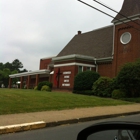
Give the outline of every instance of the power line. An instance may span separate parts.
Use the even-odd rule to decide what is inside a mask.
[[[106,5],[101,2],[100,2],[96,0],[92,0],[99,4],[105,7],[118,14],[122,16],[123,17],[124,17],[128,20],[129,20],[138,25],[140,25],[140,24],[134,21],[130,18],[120,13]]]
[[[89,4],[84,2],[80,0],[77,0],[80,2],[98,11],[108,16],[121,22],[129,26],[132,26],[128,24],[129,23],[124,22],[121,20],[115,17],[114,17],[111,15],[93,6],[89,5]],[[139,31],[140,31],[140,30],[134,27],[133,28],[135,29]]]

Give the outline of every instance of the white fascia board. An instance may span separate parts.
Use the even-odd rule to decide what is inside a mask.
[[[69,55],[58,57],[52,58],[53,61],[59,61],[64,60],[77,58],[81,59],[92,60],[94,59],[94,57],[88,56],[77,54],[71,54],[73,55]]]
[[[95,60],[98,62],[103,62],[112,61],[113,60],[113,56],[111,57],[99,58]]]
[[[27,72],[20,73],[9,75],[10,78],[14,78],[19,77],[32,75],[41,74],[49,74],[50,70],[46,69],[42,69],[44,70],[39,70],[35,71]]]
[[[41,60],[50,59],[55,57],[57,56],[49,56],[51,57],[46,57],[39,59]]]
[[[117,19],[112,22],[116,25],[122,24],[122,22],[125,23],[130,22],[132,20],[132,21],[135,20],[140,19],[139,15],[140,17],[140,14],[136,14],[138,15],[135,15],[128,17],[129,19],[125,18],[125,17],[121,19],[117,20]],[[131,20],[129,20],[130,18]]]
[[[95,65],[86,64],[82,63],[78,63],[75,62],[71,63],[59,64],[54,65],[54,67],[58,67],[71,66],[77,65],[78,66],[82,66],[91,67],[95,67]]]

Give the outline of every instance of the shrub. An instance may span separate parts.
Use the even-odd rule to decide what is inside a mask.
[[[41,91],[49,91],[50,93],[51,90],[49,86],[45,85],[43,87],[42,85]]]
[[[94,83],[92,89],[93,89],[94,95],[104,97],[111,97],[112,89],[113,91],[112,86],[113,80],[111,78],[105,77],[101,77],[95,82]]]
[[[117,99],[125,98],[126,96],[126,95],[125,91],[119,90],[121,89],[115,89],[117,90],[113,90],[112,94],[112,98]]]
[[[91,90],[92,88],[93,83],[101,76],[99,74],[93,71],[85,71],[80,73],[79,73],[75,76],[74,83],[74,90],[76,91]]]
[[[51,90],[52,88],[52,83],[48,81],[42,81],[44,82],[40,82],[37,87],[38,90],[41,90],[42,86],[46,85],[50,87]]]
[[[125,90],[126,90],[127,97],[139,97],[140,95],[140,61],[136,61],[138,62],[129,63],[125,64],[122,68],[117,76],[117,83],[120,89]]]

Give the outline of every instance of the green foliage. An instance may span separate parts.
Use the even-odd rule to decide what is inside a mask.
[[[21,62],[17,59],[15,59],[12,63],[8,62],[4,63],[6,64],[0,63],[0,84],[4,84],[6,88],[8,86],[9,80],[9,75],[11,74],[15,74],[19,72],[23,72],[28,71],[26,69],[22,70],[19,69],[23,67],[23,66]],[[17,77],[16,79],[15,77],[12,81],[14,84],[18,81]]]
[[[46,85],[50,87],[51,90],[52,88],[52,83],[48,81],[42,81],[44,82],[40,82],[37,87],[38,90],[41,90],[42,86]]]
[[[0,63],[0,70],[3,70],[4,68],[4,64],[2,63]]]
[[[2,82],[0,82],[2,85],[3,83],[6,88],[8,85],[9,80],[9,76],[11,73],[9,69],[7,68],[2,69],[4,70],[0,70],[0,81]]]
[[[111,78],[105,77],[100,77],[98,80],[93,83],[93,87],[92,87],[94,94],[94,95],[104,97],[111,97],[112,90],[112,86],[113,80]]]
[[[126,93],[123,91],[119,89],[115,89],[117,90],[113,90],[112,94],[112,98],[117,99],[121,99],[126,97]]]
[[[74,91],[80,91],[87,90],[91,90],[92,88],[93,83],[101,76],[99,74],[93,71],[85,71],[80,73],[79,73],[75,76],[74,83]]]
[[[21,63],[18,59],[15,59],[12,63],[13,70],[16,70],[20,72],[20,68],[24,68],[23,67],[22,61]]]
[[[51,90],[49,86],[45,85],[43,87],[42,85],[41,91],[46,91],[50,92]]]
[[[135,61],[137,62],[129,63],[125,64],[122,68],[117,76],[117,83],[119,88],[126,91],[127,95],[127,97],[140,97],[140,61]]]

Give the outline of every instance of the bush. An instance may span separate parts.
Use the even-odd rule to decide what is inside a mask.
[[[121,89],[115,89],[117,90],[113,90],[112,94],[112,98],[117,99],[125,98],[126,96],[126,95],[125,91],[119,90]]]
[[[37,87],[38,90],[41,90],[42,86],[46,85],[50,87],[51,90],[52,88],[52,83],[48,81],[42,81],[44,82],[40,82]]]
[[[99,74],[93,71],[86,71],[84,72],[79,73],[75,76],[74,83],[74,91],[80,91],[91,90],[92,88],[93,83],[101,76]]]
[[[122,68],[117,76],[117,83],[119,87],[119,89],[126,90],[127,97],[139,97],[140,95],[140,61],[136,61],[138,62],[129,63],[125,64]]]
[[[43,87],[42,85],[41,91],[49,91],[50,93],[51,90],[49,86],[45,85]]]
[[[92,87],[94,95],[104,97],[111,97],[112,89],[113,91],[112,86],[113,80],[111,78],[105,77],[100,77],[95,83],[94,81],[93,87]]]

